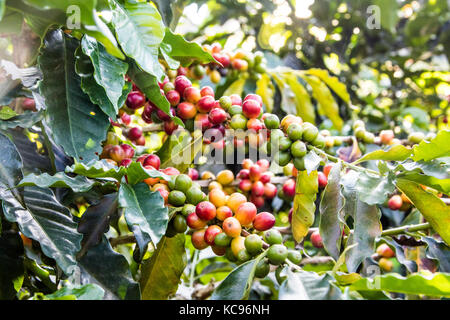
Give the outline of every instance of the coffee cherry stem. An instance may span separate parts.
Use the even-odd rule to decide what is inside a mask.
[[[391,236],[395,235],[402,234],[419,231],[430,229],[431,227],[430,223],[424,223],[420,224],[414,225],[409,225],[396,228],[389,229],[382,232],[381,236]]]

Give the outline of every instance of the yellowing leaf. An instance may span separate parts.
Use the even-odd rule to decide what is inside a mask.
[[[272,112],[274,103],[274,99],[275,89],[268,74],[262,74],[260,79],[257,81],[256,86],[256,91],[255,93],[261,96],[264,104],[265,104],[267,113],[268,112]]]
[[[321,69],[313,68],[308,70],[307,69],[307,73],[315,76],[319,78],[329,86],[341,99],[347,103],[350,103],[350,96],[345,85],[341,82],[340,82],[338,78],[330,75],[327,70]]]

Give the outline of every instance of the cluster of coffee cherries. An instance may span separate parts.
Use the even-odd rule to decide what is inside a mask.
[[[250,159],[244,159],[241,171],[237,174],[237,178],[240,179],[239,184],[239,190],[250,198],[250,201],[258,208],[263,207],[266,199],[269,200],[273,199],[277,194],[277,187],[271,181],[274,174],[268,170],[270,166],[269,160],[261,159],[255,163]]]
[[[393,260],[395,260],[395,253],[385,242],[377,247],[376,252],[379,258],[378,263],[381,269],[387,272],[389,272],[393,270],[394,264]]]
[[[225,52],[219,43],[215,43],[211,45],[203,45],[204,50],[210,53],[221,65],[215,63],[203,64],[194,64],[188,68],[180,67],[175,74],[173,71],[168,74],[173,77],[181,75],[185,75],[192,79],[200,80],[209,75],[211,82],[216,84],[220,82],[223,77],[229,76],[233,77],[243,72],[248,72],[250,77],[257,77],[258,74],[266,73],[266,60],[262,52],[251,53],[240,50],[233,52]]]

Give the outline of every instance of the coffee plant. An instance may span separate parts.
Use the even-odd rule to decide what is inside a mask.
[[[450,133],[446,119],[450,100],[439,93],[434,99],[439,111],[422,108],[416,102],[413,122],[392,103],[393,110],[380,115],[374,98],[355,96],[355,87],[328,67],[309,58],[303,67],[291,66],[268,49],[268,25],[259,26],[259,50],[228,49],[221,34],[189,42],[195,35],[175,32],[185,6],[193,2],[201,5],[212,1],[60,0],[0,0],[0,90],[0,296],[1,300],[106,299],[155,300],[178,299],[214,300],[269,299],[362,300],[369,299],[442,299],[450,297]],[[256,10],[256,22],[262,10],[272,11],[274,4],[265,0],[253,9],[254,1],[230,1],[229,18],[241,10]],[[226,5],[225,1],[217,1],[216,8]],[[391,31],[383,21],[383,32]]]

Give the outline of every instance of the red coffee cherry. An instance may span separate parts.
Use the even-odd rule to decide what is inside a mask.
[[[242,108],[243,114],[248,118],[257,118],[260,114],[262,109],[261,106],[258,101],[254,100],[248,100],[244,102]]]
[[[225,110],[224,110],[220,108],[215,108],[211,110],[209,114],[209,121],[214,124],[221,124],[227,120],[228,115]]]
[[[275,219],[274,215],[268,212],[262,212],[258,214],[257,214],[253,222],[253,226],[256,230],[261,231],[265,231],[271,229],[275,224],[276,219]]]
[[[211,202],[207,201],[204,201],[199,203],[196,207],[196,213],[199,218],[203,220],[208,221],[214,219],[216,216],[216,208]]]
[[[388,207],[392,210],[398,210],[402,207],[403,203],[403,201],[400,195],[393,195],[388,201]]]
[[[241,224],[245,226],[253,222],[257,212],[257,208],[256,207],[253,203],[249,202],[245,202],[239,206],[236,212],[235,217]]]
[[[223,225],[222,225],[224,233],[228,236],[234,238],[240,236],[242,228],[240,222],[234,217],[228,217],[223,221]]]
[[[145,146],[146,142],[145,137],[143,134],[140,138],[135,141],[135,144],[141,146]]]
[[[264,184],[260,181],[255,181],[252,186],[252,187],[251,191],[253,196],[259,197],[264,195]]]
[[[319,232],[320,231],[316,231],[311,234],[310,239],[314,247],[319,248],[323,248],[323,242]]]
[[[171,105],[172,106],[177,106],[179,103],[181,98],[179,93],[175,90],[172,90],[166,93],[166,97],[169,102]]]
[[[132,91],[128,96],[126,102],[126,106],[131,109],[135,110],[140,108],[144,106],[146,101],[144,94],[138,91]]]
[[[205,229],[201,229],[194,232],[191,237],[191,241],[194,247],[199,250],[202,250],[208,247],[208,245],[205,240]]]
[[[327,183],[327,176],[322,172],[318,172],[318,184],[319,188],[323,189],[324,188],[326,187]]]
[[[211,122],[210,123],[209,118],[207,114],[201,113],[202,114],[197,114],[194,121],[195,121],[196,124],[196,126],[198,121],[200,128],[201,126],[202,131],[205,131],[209,129],[213,126]]]
[[[197,230],[195,229],[200,229],[205,227],[207,223],[206,221],[200,219],[195,212],[193,212],[189,214],[186,219],[187,225],[192,229]]]
[[[186,88],[183,94],[183,96],[186,101],[194,104],[198,102],[201,98],[202,97],[199,89],[195,87],[189,87],[187,88]]]
[[[121,161],[119,165],[119,166],[128,167],[133,161],[130,159],[125,159]]]
[[[210,225],[206,230],[204,236],[205,242],[209,245],[214,245],[214,238],[215,240],[216,235],[222,232],[222,229],[217,225]]]
[[[240,181],[239,185],[239,189],[245,192],[249,192],[252,188],[252,182],[248,179],[244,179]]]
[[[207,113],[211,111],[214,108],[215,104],[215,100],[213,97],[209,96],[204,96],[198,101],[197,106],[198,111],[203,113]]]
[[[263,184],[269,183],[270,182],[273,175],[273,173],[271,172],[266,172],[261,175],[260,180]]]
[[[395,256],[395,252],[386,244],[384,243],[379,246],[378,247],[376,251],[379,256],[387,258],[390,258]]]
[[[242,106],[242,99],[239,95],[235,94],[233,94],[228,97],[231,99],[232,105],[237,105]]]
[[[123,149],[125,158],[130,159],[134,156],[135,153],[134,148],[127,144],[122,144],[120,147]]]
[[[121,120],[123,124],[128,125],[131,123],[131,116],[126,113],[123,113],[121,117]]]
[[[289,179],[284,183],[282,188],[285,195],[289,197],[293,197],[295,196],[295,192],[296,184],[295,180],[291,179]]]
[[[187,77],[183,75],[178,75],[180,76],[176,77],[174,84],[175,86],[175,90],[181,95],[179,96],[183,96],[185,89],[189,87],[192,87],[192,83],[191,82]]]
[[[277,187],[274,184],[270,183],[266,183],[264,186],[264,195],[267,199],[271,199],[275,198],[276,195],[278,190],[277,191]]]
[[[197,109],[194,104],[187,102],[182,102],[184,103],[180,103],[177,108],[177,114],[181,119],[186,120],[194,118],[197,113]]]
[[[211,96],[214,97],[215,95],[215,93],[213,89],[209,86],[207,86],[203,87],[200,91],[201,95],[201,97],[207,96]]]
[[[249,170],[247,169],[243,169],[237,174],[237,178],[240,179],[249,179]]]
[[[261,97],[261,96],[254,94],[248,94],[244,99],[244,101],[251,100],[255,100],[259,102],[261,107],[262,107],[263,103],[263,101]]]
[[[199,172],[194,168],[189,168],[188,172],[188,176],[193,180],[198,180],[199,176]]]
[[[161,164],[160,158],[156,155],[153,154],[149,155],[144,159],[143,164],[144,167],[149,165],[153,167],[157,170],[161,169],[160,168],[160,162]]]
[[[261,168],[257,165],[252,165],[249,169],[249,176],[250,180],[254,181],[258,181],[260,179],[261,175]]]
[[[261,159],[257,161],[256,164],[260,166],[262,172],[264,172],[268,170],[270,166],[270,162],[266,159]]]
[[[252,194],[250,199],[251,203],[252,203],[258,208],[260,208],[264,206],[265,201],[264,197],[260,196],[256,196]]]
[[[128,135],[127,135],[130,140],[135,141],[139,139],[143,134],[142,129],[139,127],[133,127],[128,131]]]
[[[36,111],[36,104],[34,99],[30,98],[25,98],[22,103],[22,108],[25,110]]]
[[[121,161],[125,159],[125,153],[123,149],[119,146],[117,145],[110,147],[109,154],[110,158],[116,162],[116,163],[120,163]]]

